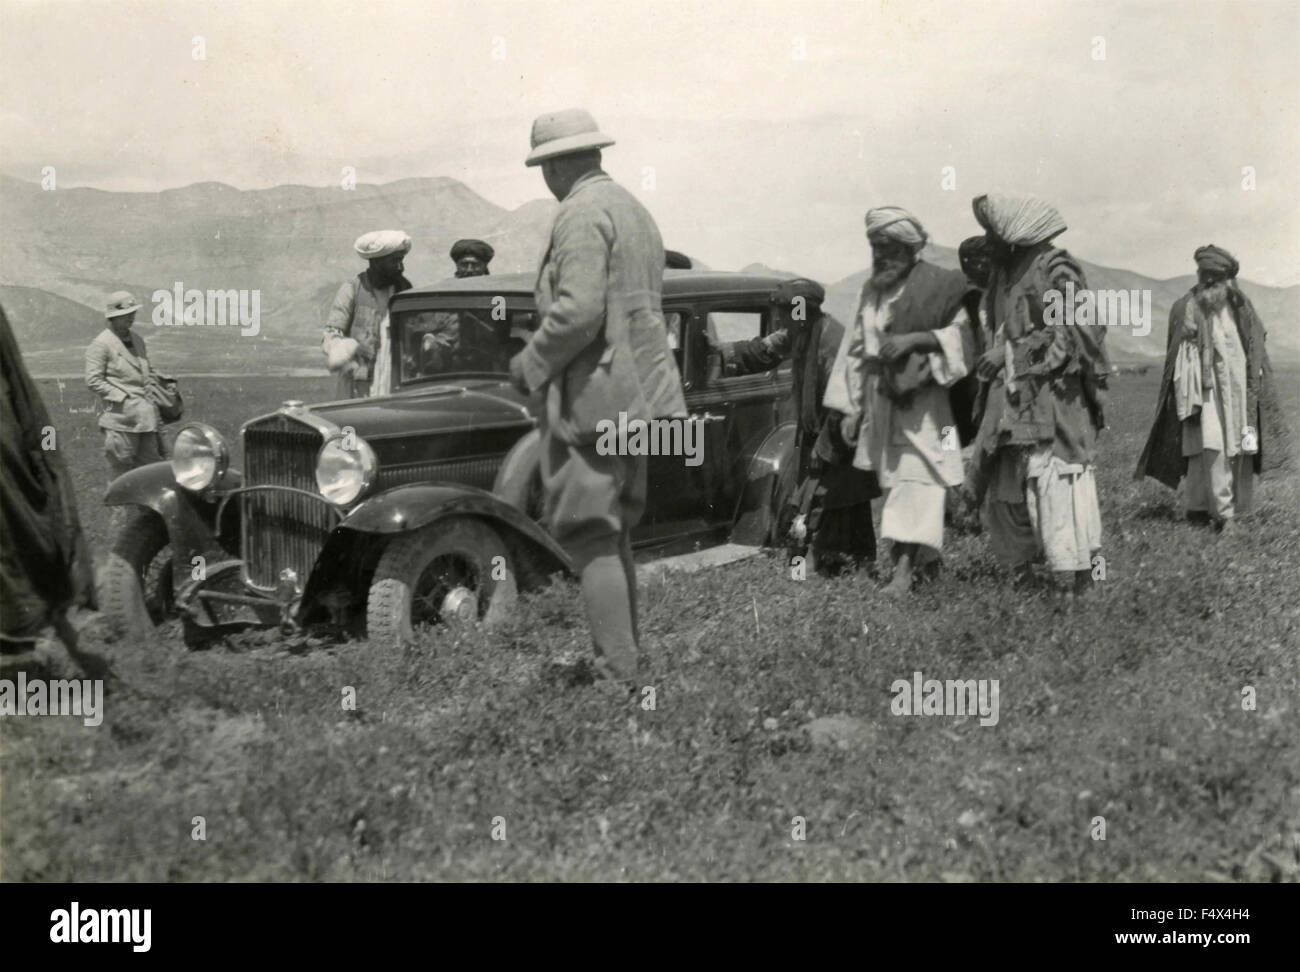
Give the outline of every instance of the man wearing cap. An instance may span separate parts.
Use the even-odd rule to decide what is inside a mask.
[[[614,144],[585,110],[574,109],[541,116],[533,123],[527,166],[539,165],[548,188],[560,202],[537,279],[535,295],[540,322],[526,347],[510,361],[512,382],[524,393],[545,393],[540,461],[547,527],[569,553],[578,571],[596,653],[596,671],[630,688],[635,684],[639,654],[635,573],[629,533],[644,511],[647,472],[645,456],[603,455],[597,451],[598,423],[626,414],[629,422],[686,414],[681,381],[669,344],[660,301],[665,255],[659,230],[645,207],[601,170],[601,148]]]
[[[741,375],[769,371],[788,355],[792,363],[792,394],[795,416],[795,463],[782,470],[783,492],[788,498],[778,527],[792,557],[811,553],[811,567],[820,574],[833,575],[845,569],[874,568],[876,545],[870,500],[880,495],[876,474],[853,467],[854,446],[842,440],[842,415],[823,406],[823,399],[844,333],[843,325],[821,309],[825,290],[814,280],[798,278],[783,282],[772,295],[780,325],[768,335],[723,346],[726,373]]]
[[[337,375],[335,395],[342,400],[389,392],[391,385],[391,356],[389,352],[388,303],[394,294],[410,288],[411,284],[403,275],[403,258],[413,245],[410,237],[400,230],[384,230],[364,234],[354,242],[355,252],[368,262],[367,268],[341,286],[335,298],[325,325],[322,348],[326,355],[330,370]]]
[[[1105,391],[1110,369],[1105,350],[1105,326],[1075,322],[1074,307],[1064,306],[1058,326],[1050,325],[1049,303],[1060,309],[1061,295],[1087,289],[1082,269],[1066,251],[1051,244],[1067,227],[1057,209],[1036,197],[989,194],[973,199],[974,214],[987,235],[993,271],[983,301],[993,342],[979,359],[979,375],[990,383],[974,456],[987,486],[983,517],[995,557],[1021,580],[1028,578],[1034,562],[1044,558],[1060,591],[1070,597],[1089,587],[1101,541],[1101,523],[1095,477],[1098,433],[1104,426]]]
[[[1167,340],[1167,353],[1155,420],[1134,478],[1152,477],[1175,489],[1184,479],[1184,505],[1188,519],[1225,529],[1251,510],[1257,473],[1285,465],[1289,458],[1290,437],[1275,396],[1271,366],[1265,346],[1265,330],[1253,306],[1237,284],[1238,262],[1225,250],[1212,244],[1196,249],[1197,284],[1171,307]]]
[[[881,518],[881,536],[892,541],[893,578],[883,592],[888,596],[905,596],[918,572],[936,570],[943,541],[946,490],[964,481],[959,431],[965,418],[955,414],[949,391],[972,369],[975,293],[961,272],[942,269],[919,257],[928,237],[917,219],[902,207],[886,206],[870,210],[866,216],[866,235],[872,251],[872,272],[862,289],[855,319],[845,332],[823,404],[845,415],[845,441],[856,442],[854,466],[875,473],[886,496]]]
[[[494,256],[494,249],[485,241],[474,239],[460,239],[451,247],[450,256],[455,266],[455,278],[462,278],[489,275],[488,265]]]
[[[104,408],[97,423],[104,433],[105,452],[110,468],[110,481],[133,468],[164,459],[160,434],[162,422],[158,407],[149,395],[148,384],[151,370],[143,337],[133,331],[131,326],[141,306],[128,291],[118,291],[108,297],[106,310],[107,326],[87,347],[84,358],[85,383],[102,402]]]

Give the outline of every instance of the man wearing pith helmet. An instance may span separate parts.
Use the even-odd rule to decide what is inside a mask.
[[[134,468],[163,460],[161,433],[163,422],[157,405],[147,392],[151,368],[143,336],[133,331],[132,324],[141,305],[129,291],[117,291],[107,298],[106,327],[86,348],[84,360],[85,383],[101,401],[104,408],[97,422],[105,437],[105,452],[110,468],[110,481]]]
[[[665,254],[658,228],[646,209],[601,169],[601,149],[614,144],[585,109],[572,109],[539,116],[533,124],[527,166],[540,166],[547,186],[559,203],[535,291],[540,323],[526,347],[510,361],[512,383],[523,392],[545,394],[540,461],[547,527],[568,552],[580,574],[583,597],[595,647],[597,673],[634,689],[639,657],[635,574],[629,533],[644,511],[648,475],[645,456],[604,455],[597,452],[598,423],[626,413],[629,421],[686,415],[681,379],[669,347],[660,301]]]

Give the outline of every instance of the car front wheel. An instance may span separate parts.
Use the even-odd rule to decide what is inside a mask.
[[[146,637],[157,625],[175,615],[171,549],[167,530],[162,518],[152,511],[142,508],[129,508],[116,515],[112,547],[101,570],[99,599],[110,637]]]
[[[391,541],[381,554],[367,598],[367,632],[370,639],[389,644],[406,644],[414,640],[418,630],[441,623],[460,625],[479,623],[489,627],[507,617],[517,598],[517,587],[508,549],[496,531],[479,520],[461,518],[436,522]]]

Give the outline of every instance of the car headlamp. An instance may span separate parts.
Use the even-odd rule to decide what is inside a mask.
[[[374,480],[377,464],[375,454],[369,445],[354,435],[336,435],[325,442],[318,454],[316,466],[316,478],[319,490],[326,500],[337,505],[346,505],[354,501],[368,489]]]
[[[224,475],[229,463],[229,451],[220,434],[214,428],[202,423],[191,423],[182,427],[174,440],[170,462],[174,479],[182,487],[190,491],[199,492],[213,485]]]

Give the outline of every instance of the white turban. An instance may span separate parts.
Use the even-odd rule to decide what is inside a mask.
[[[868,237],[880,235],[917,249],[924,247],[928,238],[922,226],[914,216],[901,207],[885,206],[869,210],[866,215],[866,229]]]
[[[354,244],[354,248],[358,255],[368,260],[378,259],[399,252],[404,254],[409,251],[412,245],[411,239],[405,232],[398,230],[381,230],[364,234],[358,238]]]
[[[1032,246],[1045,241],[1065,231],[1067,226],[1059,211],[1049,203],[1036,197],[999,194],[987,194],[975,198],[971,203],[976,219],[983,228],[1008,245]]]

